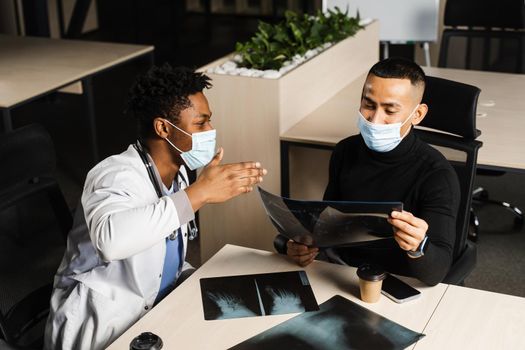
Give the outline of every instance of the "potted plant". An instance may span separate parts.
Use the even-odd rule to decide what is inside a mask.
[[[341,12],[336,6],[335,11],[329,10],[326,14],[318,10],[317,16],[299,15],[291,11],[285,11],[285,20],[275,25],[260,21],[257,31],[252,38],[244,43],[237,42],[234,56],[219,66],[210,68],[208,73],[237,75],[275,79],[279,78],[291,70],[325,50],[334,44],[356,34],[358,30],[363,28],[358,15],[356,18],[348,17],[346,12]]]

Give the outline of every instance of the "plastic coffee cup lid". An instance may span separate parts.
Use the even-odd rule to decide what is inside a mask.
[[[134,338],[130,344],[130,350],[159,350],[163,348],[163,343],[160,337],[150,332],[143,332],[138,336]]]
[[[357,275],[362,279],[368,281],[380,281],[384,280],[387,276],[387,273],[384,269],[377,265],[369,264],[362,264],[357,270]]]

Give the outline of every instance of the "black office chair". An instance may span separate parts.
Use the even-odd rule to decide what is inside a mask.
[[[447,0],[444,15],[444,22],[445,28],[442,35],[440,53],[438,65],[442,67],[521,73],[525,72],[524,50],[525,28],[525,4],[523,0]],[[458,42],[462,40],[467,42],[464,56],[458,56],[458,47],[451,51],[449,50],[454,41]],[[464,57],[463,62],[456,62],[454,67],[453,58]]]
[[[447,0],[444,16],[444,24],[449,27],[443,31],[438,66],[443,67],[517,73],[525,73],[525,4],[523,0],[474,1],[470,0]],[[473,198],[476,203],[484,203],[498,205],[510,211],[514,216],[514,227],[518,229],[524,224],[523,211],[508,202],[489,199],[489,193],[484,189],[480,187],[473,190]],[[501,176],[506,172],[489,169],[478,169],[478,175],[493,176]],[[451,46],[461,40],[466,41],[465,51],[459,51],[459,46],[450,50]],[[471,233],[471,239],[476,240],[480,221],[476,220],[476,227]]]
[[[456,225],[456,237],[453,254],[453,264],[443,282],[451,284],[463,284],[464,280],[475,267],[477,258],[476,244],[468,239],[469,231],[473,229],[475,217],[472,210],[472,193],[476,172],[478,150],[483,144],[475,139],[481,134],[476,128],[476,111],[478,98],[480,91],[477,87],[444,79],[428,76],[423,102],[429,106],[428,114],[420,125],[426,129],[416,128],[417,135],[424,141],[442,151],[453,166],[458,176],[460,186],[461,196]]]
[[[72,224],[72,216],[57,183],[53,177],[55,169],[55,153],[51,138],[41,126],[29,125],[5,134],[0,134],[0,161],[2,168],[0,175],[0,347],[10,347],[14,349],[41,349],[43,345],[44,326],[48,314],[53,278],[64,252],[67,234]]]

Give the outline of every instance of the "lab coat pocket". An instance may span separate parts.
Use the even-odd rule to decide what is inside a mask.
[[[98,345],[105,344],[113,340],[124,332],[139,319],[140,315],[137,311],[137,307],[132,307],[135,305],[130,305],[129,300],[116,298],[112,299],[104,295],[93,289],[84,286],[86,293],[86,302],[89,312],[89,316],[84,319],[84,327],[90,327],[93,333],[93,337]]]

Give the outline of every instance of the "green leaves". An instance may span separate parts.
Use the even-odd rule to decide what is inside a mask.
[[[235,51],[241,56],[242,61],[238,64],[242,67],[264,70],[271,69],[279,70],[285,61],[291,60],[296,54],[303,55],[309,50],[314,49],[328,42],[337,42],[354,35],[363,26],[359,26],[359,18],[349,18],[346,13],[342,13],[338,7],[333,10],[329,10],[327,15],[318,10],[316,16],[302,15],[289,11],[285,11],[285,20],[275,25],[260,21],[257,31],[251,39],[244,43],[236,43]]]

